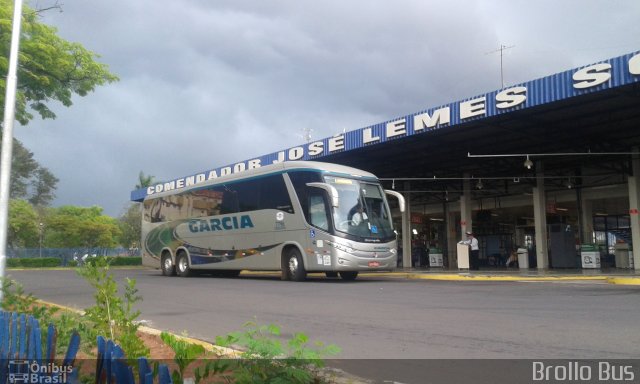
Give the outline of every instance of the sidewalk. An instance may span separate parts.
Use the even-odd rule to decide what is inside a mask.
[[[612,284],[631,285],[640,285],[640,271],[628,269],[562,269],[548,270],[507,268],[490,268],[470,271],[466,270],[449,270],[441,268],[416,268],[404,269],[400,268],[393,272],[363,272],[360,276],[386,276],[411,279],[460,281],[599,281]]]

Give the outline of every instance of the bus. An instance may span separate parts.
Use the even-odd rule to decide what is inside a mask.
[[[195,273],[207,273],[229,277],[238,276],[242,270],[259,271],[281,271],[282,280],[304,281],[309,272],[325,273],[327,277],[340,277],[346,280],[354,280],[360,271],[391,271],[397,264],[397,233],[393,227],[391,213],[386,195],[391,195],[398,199],[398,208],[404,212],[404,198],[395,191],[383,190],[378,179],[371,173],[340,165],[310,161],[290,161],[247,170],[240,173],[227,175],[179,190],[172,190],[149,195],[143,200],[142,235],[142,251],[143,265],[160,269],[163,275],[187,277]]]

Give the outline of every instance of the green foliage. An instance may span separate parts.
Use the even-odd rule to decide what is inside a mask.
[[[55,197],[54,191],[59,180],[46,168],[39,166],[31,175],[32,194],[28,202],[37,207],[43,207],[48,206]]]
[[[11,199],[9,203],[9,216],[7,241],[9,247],[13,248],[18,247],[36,247],[39,242],[39,221],[37,213],[31,204],[24,200]]]
[[[117,220],[109,216],[102,214],[103,208],[95,206],[89,208],[73,206],[63,206],[58,208],[54,208],[47,210],[46,227],[46,235],[45,242],[48,247],[61,248],[86,247],[88,248],[101,247],[113,247],[117,245],[121,232]]]
[[[56,117],[55,113],[48,107],[47,102],[56,101],[67,107],[72,105],[72,95],[84,96],[93,91],[98,86],[117,81],[117,77],[109,72],[106,65],[95,61],[99,56],[76,43],[66,41],[57,36],[56,28],[40,23],[36,12],[25,4],[23,11],[18,77],[18,84],[16,110],[16,119],[25,126],[33,117],[32,112],[39,114],[43,119]],[[8,56],[11,31],[13,0],[0,0],[0,73],[6,73],[8,68]],[[3,79],[0,83],[0,109],[4,108],[5,82]]]
[[[106,258],[111,266],[135,266],[142,265],[142,258],[140,257],[134,257],[122,256],[120,257],[106,257]]]
[[[154,181],[155,177],[151,175],[145,175],[143,171],[140,171],[139,176],[139,180],[137,184],[135,185],[135,189],[139,189],[148,187],[152,185]]]
[[[6,259],[6,266],[10,268],[42,268],[59,267],[61,264],[61,259],[54,257],[45,257],[41,258],[10,258]]]
[[[175,336],[165,332],[161,332],[161,338],[175,353],[174,361],[178,367],[178,369],[172,372],[172,381],[176,384],[182,384],[184,380],[184,375],[187,367],[206,352],[203,346],[190,343],[184,340],[179,339]]]
[[[77,270],[79,275],[83,277],[95,290],[95,305],[85,310],[85,317],[92,323],[92,329],[88,331],[92,334],[94,340],[99,334],[108,337],[119,345],[125,352],[126,356],[148,356],[149,351],[142,341],[136,334],[139,326],[136,321],[140,314],[140,310],[134,310],[134,304],[143,299],[138,294],[135,280],[127,278],[124,287],[124,297],[119,297],[117,284],[109,270],[109,264],[105,258],[99,257],[89,261],[82,267]]]
[[[34,158],[34,154],[23,146],[21,142],[14,138],[13,143],[11,176],[10,197],[14,199],[24,199],[39,207],[47,206],[53,199],[58,180],[47,168],[41,166]],[[2,80],[0,80],[0,85],[3,85]],[[2,54],[0,54],[0,59],[2,59]]]
[[[3,301],[1,307],[4,311],[29,314],[38,320],[43,330],[42,335],[43,344],[47,337],[47,330],[48,324],[53,323],[57,331],[57,354],[62,355],[66,352],[68,344],[75,329],[81,322],[80,314],[61,311],[56,307],[41,304],[32,294],[25,293],[22,285],[10,279],[4,278],[2,282]],[[81,340],[86,344],[90,338],[82,336]]]
[[[119,226],[122,234],[121,239],[121,244],[126,247],[135,247],[139,246],[141,239],[142,205],[139,203],[131,203],[128,208],[119,218]]]
[[[223,337],[216,337],[216,344],[226,347],[238,346],[244,349],[241,359],[233,366],[232,375],[235,383],[309,383],[314,381],[314,370],[324,366],[323,356],[337,355],[341,350],[335,345],[326,345],[317,341],[314,346],[310,348],[308,337],[302,333],[295,333],[292,338],[283,344],[279,327],[272,325],[258,325],[254,322],[249,322],[244,325],[247,331],[231,333]]]
[[[10,312],[23,313],[28,313],[41,322],[41,324],[47,324],[51,321],[53,314],[57,313],[57,308],[37,305],[37,300],[31,293],[27,294],[21,284],[9,278],[0,278],[3,296],[0,306],[3,310]]]

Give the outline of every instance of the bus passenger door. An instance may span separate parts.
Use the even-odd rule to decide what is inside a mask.
[[[329,207],[325,192],[320,190],[310,192],[308,203],[309,211],[307,216],[309,219],[310,229],[307,246],[309,269],[317,269],[324,270],[331,266],[331,253],[326,242],[331,226],[329,212]]]

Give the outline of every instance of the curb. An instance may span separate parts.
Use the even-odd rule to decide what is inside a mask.
[[[378,276],[403,278],[411,280],[459,281],[493,281],[497,282],[502,281],[506,282],[529,281],[546,281],[550,282],[557,281],[592,281],[605,282],[610,284],[625,285],[640,285],[640,277],[608,276],[516,276],[478,275],[454,274],[425,274],[405,272],[388,272],[384,273],[365,273],[361,276],[373,277]]]
[[[607,278],[607,283],[611,284],[620,285],[640,285],[640,278],[628,277],[611,277]]]
[[[440,280],[459,281],[607,281],[607,276],[502,276],[480,275],[415,275],[413,276],[408,276],[408,279]]]

